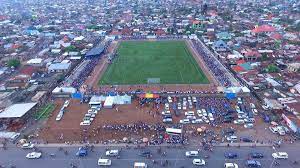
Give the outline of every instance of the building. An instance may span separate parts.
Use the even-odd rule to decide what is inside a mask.
[[[71,63],[69,62],[65,63],[67,62],[64,62],[60,63],[54,63],[50,64],[50,66],[48,68],[48,73],[53,72],[66,72],[70,69],[71,65]]]
[[[216,51],[218,52],[223,51],[227,51],[228,47],[226,43],[222,40],[217,40],[219,41],[215,41],[213,44],[212,48]]]
[[[300,63],[291,63],[289,64],[288,65],[288,71],[291,72],[298,72],[300,69]]]
[[[86,53],[85,57],[96,57],[101,55],[104,51],[104,46],[101,44],[93,48],[89,51]]]
[[[29,114],[36,105],[38,103],[21,103],[19,104],[14,104],[8,107],[0,113],[0,120],[3,119],[17,119],[22,118]]]

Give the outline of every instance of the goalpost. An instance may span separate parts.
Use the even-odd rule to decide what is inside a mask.
[[[147,78],[147,83],[150,84],[160,84],[160,78]]]

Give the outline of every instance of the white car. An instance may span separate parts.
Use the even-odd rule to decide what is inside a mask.
[[[252,103],[250,103],[250,107],[253,109],[255,109],[256,108],[254,104]]]
[[[68,107],[69,103],[69,100],[66,100],[64,103],[63,107],[66,107],[64,108]]]
[[[258,115],[258,110],[256,109],[252,109],[252,111],[254,115]]]
[[[186,157],[197,157],[199,154],[199,152],[197,151],[187,151],[185,154]]]
[[[181,124],[190,124],[190,120],[188,119],[183,119],[179,121]]]
[[[244,120],[242,119],[236,119],[238,120],[234,120],[234,124],[239,124],[237,125],[244,124]]]
[[[203,120],[201,119],[194,119],[196,120],[192,120],[193,125],[194,124],[198,124],[203,122]]]
[[[165,105],[165,110],[169,110],[169,104],[167,102]]]
[[[274,152],[276,153],[272,153],[272,157],[275,159],[288,159],[288,154],[285,152]]]
[[[119,150],[110,150],[106,151],[106,156],[118,156],[119,154]]]
[[[235,163],[225,163],[224,166],[224,168],[238,168],[238,165]]]
[[[30,149],[34,148],[34,144],[28,143],[26,143],[22,145],[22,149]]]
[[[197,118],[194,116],[189,116],[191,115],[187,116],[186,117],[186,118],[191,120],[195,120]]]
[[[32,153],[28,153],[26,156],[26,158],[31,159],[37,159],[41,157],[42,155],[42,153],[38,152],[30,152]]]
[[[193,163],[192,161],[193,165],[201,166],[204,166],[206,164],[205,160],[201,159],[193,159]]]
[[[236,141],[237,141],[237,136],[233,135],[231,136],[226,137],[226,140],[231,142]]]
[[[194,116],[196,114],[192,111],[187,111],[189,112],[185,112],[185,116]]]
[[[181,110],[182,108],[180,101],[177,105],[178,110]]]
[[[172,113],[169,111],[164,111],[163,110],[162,115],[170,115]]]
[[[197,103],[197,101],[196,97],[192,97],[192,99],[193,103]]]
[[[168,102],[171,103],[173,102],[171,97],[169,95],[168,97]]]
[[[210,122],[208,118],[207,120],[207,117],[203,116],[202,119],[204,122],[208,124]]]
[[[199,117],[200,117],[204,116],[202,115],[202,111],[201,110],[197,110],[197,113]]]
[[[248,124],[244,124],[244,128],[253,128],[254,126],[254,124],[250,123],[246,123]]]
[[[278,129],[279,128],[270,126],[269,129],[272,133],[277,134],[278,133]]]

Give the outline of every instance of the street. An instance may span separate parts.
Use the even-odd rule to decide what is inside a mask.
[[[97,161],[100,157],[105,158],[105,151],[108,147],[95,147],[93,152],[89,152],[87,157],[79,158],[75,156],[78,147],[71,147],[65,147],[62,149],[68,151],[67,156],[63,151],[59,151],[57,147],[48,147],[38,148],[43,152],[42,158],[29,160],[25,158],[26,154],[33,150],[26,150],[14,147],[10,147],[6,150],[1,149],[0,154],[0,164],[3,166],[8,167],[8,165],[14,165],[18,168],[62,168],[71,167],[71,162],[79,168],[90,168],[97,167]],[[281,151],[289,153],[289,160],[280,160],[280,165],[278,166],[273,165],[272,167],[293,168],[299,167],[292,162],[298,159],[299,148],[291,146],[286,146],[278,149],[274,149],[270,147],[258,147],[254,148],[248,147],[215,147],[213,152],[200,151],[200,157],[204,158],[205,155],[209,155],[209,158],[205,160],[207,164],[205,167],[212,168],[222,168],[225,162],[235,162],[241,167],[245,167],[245,161],[247,160],[249,152],[259,152],[264,154],[264,159],[255,159],[260,161],[263,167],[271,167],[273,160],[271,153],[275,151]],[[162,147],[162,152],[166,151],[166,156],[163,156],[157,152],[158,147],[149,147],[153,155],[153,156],[150,160],[137,155],[144,149],[136,149],[132,148],[128,149],[122,149],[119,160],[118,158],[110,158],[112,161],[112,168],[119,168],[132,167],[135,161],[145,162],[149,165],[147,166],[156,168],[163,167],[160,162],[168,159],[169,165],[164,167],[178,168],[197,167],[192,165],[192,158],[185,158],[185,152],[189,150],[197,150],[197,147],[177,148],[172,148]],[[224,159],[224,152],[235,152],[239,155],[237,159]],[[120,147],[111,147],[108,149],[120,149]],[[49,155],[55,152],[55,158]],[[155,160],[157,163],[153,165],[152,160]]]

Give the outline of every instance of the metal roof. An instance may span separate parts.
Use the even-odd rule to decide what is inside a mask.
[[[100,44],[100,45],[97,46],[93,48],[89,51],[86,53],[86,57],[100,55],[104,50],[104,46]]]
[[[0,118],[19,118],[26,114],[29,111],[38,103],[21,103],[19,104],[14,104],[5,109],[4,111],[0,113]]]

